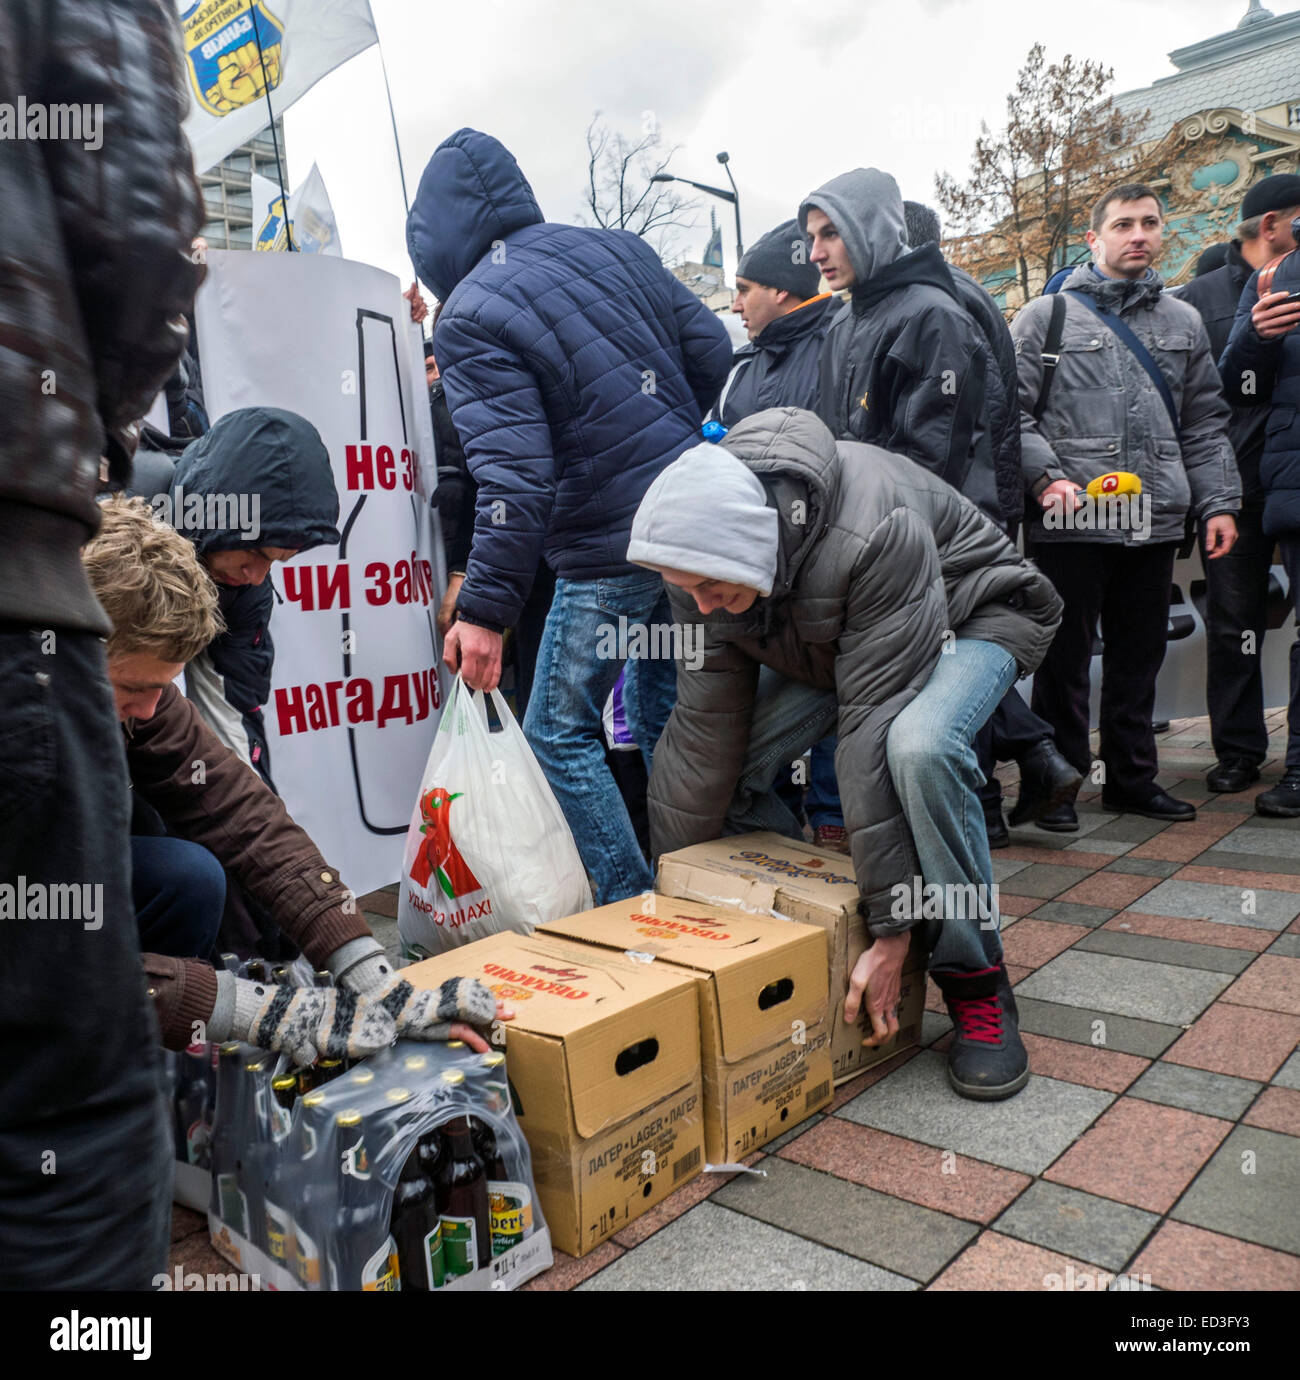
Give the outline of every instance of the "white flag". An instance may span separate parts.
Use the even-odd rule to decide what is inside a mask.
[[[299,252],[329,254],[342,257],[342,250],[332,206],[317,166],[313,164],[308,176],[288,198],[288,220],[295,250]],[[251,178],[253,214],[253,250],[281,251],[290,249],[285,224],[285,208],[279,188],[274,181],[254,173]]]
[[[192,107],[183,127],[192,147],[196,173],[203,173],[263,129],[328,73],[378,40],[368,0],[177,0]]]

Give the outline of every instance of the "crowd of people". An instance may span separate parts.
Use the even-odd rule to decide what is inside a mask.
[[[438,618],[446,662],[474,689],[495,689],[508,666],[525,732],[571,827],[598,906],[652,889],[658,855],[724,834],[770,828],[850,858],[872,942],[856,965],[842,1016],[878,1045],[895,1034],[903,960],[918,945],[954,1021],[948,1077],[959,1096],[994,1101],[1023,1089],[1030,1072],[1001,948],[991,852],[1010,840],[995,764],[1020,767],[1010,824],[1073,832],[1084,779],[1101,784],[1101,808],[1178,823],[1196,812],[1160,788],[1153,718],[1177,545],[1195,528],[1205,560],[1214,792],[1246,790],[1268,754],[1259,658],[1273,545],[1300,591],[1300,177],[1278,173],[1249,188],[1234,241],[1187,286],[1169,290],[1156,270],[1169,207],[1148,185],[1116,185],[1092,207],[1083,262],[1007,320],[981,284],[943,258],[939,220],[878,169],[852,169],[814,189],[739,260],[734,303],[750,341],[734,354],[724,324],[632,233],[546,222],[519,164],[495,137],[463,128],[432,153],[406,224],[412,263],[437,304],[426,354],[449,582]],[[301,1058],[362,1056],[404,1035],[483,1044],[484,1027],[512,1015],[475,982],[416,993],[359,915],[353,894],[278,799],[261,712],[271,681],[271,566],[340,539],[330,456],[308,419],[273,408],[242,408],[208,426],[189,314],[205,268],[194,247],[204,213],[181,123],[185,88],[169,30],[152,0],[15,0],[0,17],[0,71],[6,88],[55,103],[91,79],[139,138],[96,150],[6,140],[0,166],[8,213],[0,233],[0,389],[9,423],[0,446],[0,905],[0,1054],[6,1069],[0,1119],[0,1285],[145,1288],[166,1254],[170,1144],[160,1115],[158,1047],[236,1038]],[[256,533],[224,523],[167,524],[157,499],[234,492],[259,495]],[[1256,800],[1261,813],[1300,817],[1300,641],[1294,646],[1286,774]],[[301,951],[332,986],[277,987],[212,964],[225,951],[279,959]],[[689,631],[643,645],[697,649],[691,657],[608,655],[619,623]],[[978,908],[909,909],[915,881],[985,897]],[[1101,631],[1100,754],[1090,749],[1090,671]],[[139,450],[142,417],[162,390],[172,423]]]

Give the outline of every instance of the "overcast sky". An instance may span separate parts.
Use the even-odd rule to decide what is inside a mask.
[[[940,169],[965,174],[981,119],[1000,127],[1007,95],[1033,41],[1043,41],[1050,61],[1071,53],[1113,66],[1117,93],[1174,73],[1167,52],[1233,28],[1248,8],[1245,0],[1099,0],[1068,6],[1037,0],[604,0],[371,0],[388,73],[410,195],[434,147],[451,132],[467,124],[497,136],[518,159],[548,220],[575,221],[588,172],[584,131],[597,109],[616,127],[635,136],[651,111],[666,144],[680,145],[669,170],[704,183],[728,185],[714,155],[725,148],[738,186],[746,244],[794,213],[801,196],[830,177],[855,166],[877,166],[895,174],[905,197],[935,204],[933,178]],[[322,81],[285,115],[289,181],[295,186],[317,161],[331,195],[346,257],[378,265],[410,281],[401,189],[378,51],[372,48]],[[678,237],[679,257],[699,258],[707,236],[711,197],[701,199],[697,229]],[[735,268],[732,208],[714,201],[721,223],[728,278]]]

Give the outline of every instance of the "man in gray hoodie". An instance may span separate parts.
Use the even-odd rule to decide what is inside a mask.
[[[674,462],[652,483],[634,518],[627,559],[663,573],[678,622],[699,624],[694,665],[679,661],[676,706],[655,754],[649,792],[652,851],[658,855],[725,834],[768,828],[797,837],[795,819],[771,789],[780,769],[835,728],[836,768],[864,914],[873,942],[856,965],[842,1018],[853,1024],[865,998],[876,1046],[896,1032],[900,976],[912,929],[918,929],[956,1028],[948,1062],[950,1083],[962,1096],[990,1100],[1014,1095],[1028,1079],[1028,1065],[1001,950],[992,864],[976,792],[981,779],[973,739],[1007,689],[1042,661],[1059,620],[1061,603],[1049,583],[971,503],[922,467],[876,447],[839,441],[809,412],[782,407],[757,413],[730,429],[724,445],[698,445]]]

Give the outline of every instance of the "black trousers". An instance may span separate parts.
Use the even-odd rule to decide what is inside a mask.
[[[1001,784],[993,773],[997,762],[1018,760],[1044,739],[1052,736],[1052,727],[1028,707],[1014,686],[998,704],[990,718],[976,738],[975,745],[980,767],[987,780],[978,793],[987,810],[999,806],[1002,794]]]
[[[1045,660],[1035,675],[1032,709],[1052,725],[1059,750],[1086,777],[1092,765],[1089,737],[1090,663],[1099,622],[1103,644],[1099,724],[1105,795],[1144,801],[1157,792],[1158,759],[1152,724],[1156,679],[1165,654],[1176,543],[1125,545],[1118,542],[1043,542],[1035,544],[1031,555],[1064,599],[1063,620]]]
[[[1288,740],[1285,764],[1287,769],[1300,768],[1300,628],[1290,651],[1290,690],[1288,716]],[[1283,562],[1288,574],[1292,600],[1300,624],[1300,538],[1281,538],[1279,544]]]
[[[90,633],[23,631],[0,628],[0,882],[5,888],[5,918],[0,919],[0,1289],[144,1289],[166,1268],[170,1218],[172,1143],[163,1101],[157,1024],[146,992],[131,886],[127,768],[101,641]]]
[[[1269,574],[1275,542],[1262,531],[1262,511],[1249,509],[1237,515],[1238,539],[1228,555],[1206,559],[1203,532],[1201,539],[1202,562],[1206,577],[1207,671],[1207,698],[1213,745],[1217,758],[1242,757],[1258,764],[1267,756],[1268,737],[1265,725],[1261,657],[1266,625]]]

